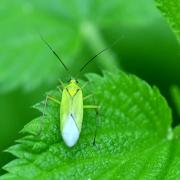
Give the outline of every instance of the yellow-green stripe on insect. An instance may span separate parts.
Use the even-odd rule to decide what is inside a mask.
[[[84,85],[81,89],[77,81],[73,78],[71,78],[71,79],[67,85],[64,85],[61,81],[61,84],[62,90],[60,89],[62,92],[62,97],[60,101],[56,98],[49,96],[47,96],[46,101],[46,103],[48,99],[50,99],[60,105],[60,128],[62,137],[65,143],[68,147],[70,147],[74,146],[77,142],[79,138],[82,126],[83,118],[83,109],[86,108],[91,108],[98,109],[99,107],[100,106],[92,105],[83,105],[83,100],[87,99],[93,95],[89,95],[83,98],[83,94],[82,89],[86,86]],[[63,62],[57,54],[45,40],[41,37],[42,39],[45,43],[51,50],[61,63],[67,71],[69,71],[65,64]],[[100,54],[107,49],[107,48],[97,54],[88,61],[80,70],[81,73],[87,65]],[[95,143],[95,136],[93,142]]]

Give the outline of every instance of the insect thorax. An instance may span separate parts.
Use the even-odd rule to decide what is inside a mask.
[[[82,89],[77,85],[77,84],[76,80],[70,80],[69,84],[66,86],[66,89],[70,95],[70,96],[74,97],[72,96],[75,96],[78,91]]]

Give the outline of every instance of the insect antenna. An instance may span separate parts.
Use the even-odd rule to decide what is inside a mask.
[[[41,34],[39,34],[41,39],[47,46],[52,52],[63,66],[64,67],[66,71],[70,73],[69,69],[67,67],[58,55],[50,45],[43,37]]]
[[[81,67],[80,72],[82,72],[88,64],[92,62],[95,58],[105,51],[109,49],[109,47],[106,48],[102,50],[94,56],[89,60]]]
[[[116,44],[117,44],[118,41],[119,43],[119,38],[118,40],[114,42],[111,46],[105,48],[95,55],[82,66],[80,70],[76,76],[76,79],[80,74],[87,66],[89,64],[98,56],[107,50],[108,50],[114,46]]]

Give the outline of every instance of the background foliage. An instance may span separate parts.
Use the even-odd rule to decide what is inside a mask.
[[[83,63],[103,48],[108,46],[118,39],[120,40],[115,46],[101,56],[92,64],[85,71],[99,73],[104,69],[111,71],[116,67],[135,74],[144,79],[150,84],[154,84],[158,86],[172,108],[174,120],[173,125],[179,124],[177,100],[170,97],[178,97],[173,90],[170,92],[171,86],[175,84],[177,88],[180,86],[180,75],[179,46],[176,37],[179,39],[179,4],[179,0],[165,1],[167,0],[148,1],[138,0],[122,1],[113,0],[109,2],[105,2],[101,0],[95,1],[64,1],[54,0],[50,3],[47,1],[34,1],[18,0],[12,1],[6,0],[2,0],[0,9],[1,27],[0,40],[2,41],[0,48],[1,53],[0,58],[0,110],[1,116],[0,125],[1,129],[0,134],[0,151],[6,149],[19,136],[17,132],[28,122],[40,113],[29,108],[36,102],[43,99],[44,92],[56,86],[59,79],[67,80],[68,77],[61,66],[40,39],[38,33],[40,32],[45,38],[57,51],[73,73],[76,73]],[[0,157],[0,164],[3,165],[11,159],[10,155],[1,152]],[[163,12],[164,18],[156,6]]]

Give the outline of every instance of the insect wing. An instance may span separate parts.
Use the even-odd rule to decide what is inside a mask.
[[[61,131],[62,137],[67,146],[71,147],[76,144],[76,143],[79,138],[80,133],[81,131],[83,116],[83,104],[82,91],[80,90],[73,96],[70,95],[66,89],[64,89],[62,95],[61,107],[60,112],[60,121]]]

